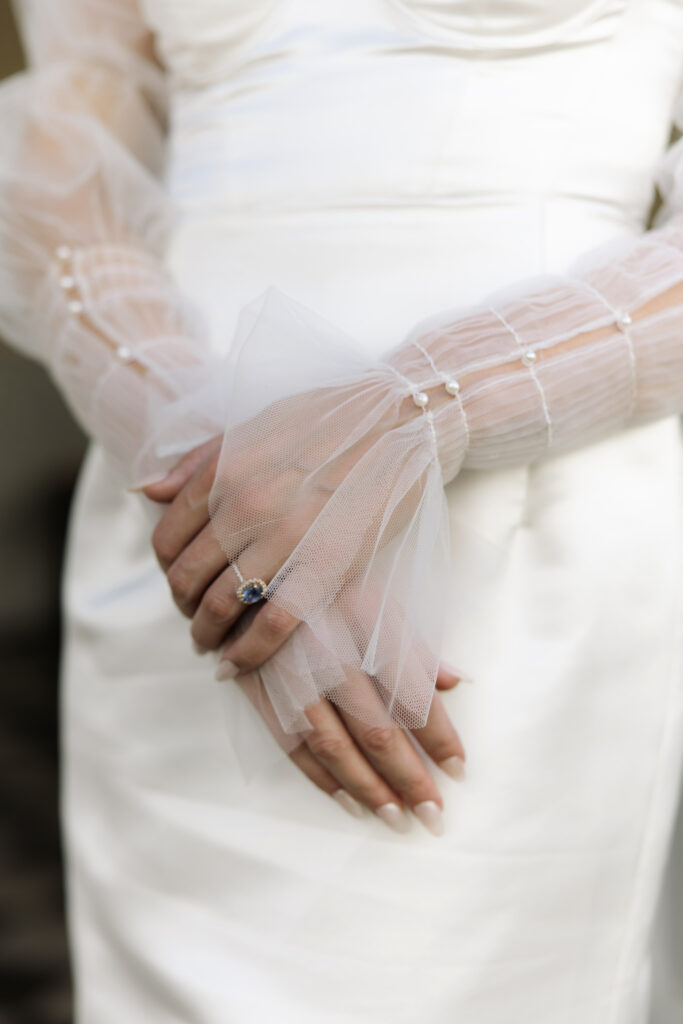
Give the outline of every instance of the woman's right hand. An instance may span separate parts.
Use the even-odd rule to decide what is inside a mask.
[[[280,706],[278,716],[267,695],[261,673],[273,683],[272,666],[277,662],[280,679],[274,684],[286,694],[289,683],[299,686],[296,658],[286,663],[287,650],[300,624],[282,609],[278,609],[278,620],[291,620],[286,629],[253,629],[261,606],[256,606],[232,623],[226,620],[213,645],[218,646],[225,628],[229,630],[216,678],[236,680],[250,697],[282,748],[311,780],[353,814],[360,816],[365,805],[396,831],[406,831],[410,824],[404,808],[412,810],[430,832],[441,834],[443,801],[436,783],[418,750],[417,745],[446,773],[457,779],[463,778],[465,754],[460,737],[450,721],[438,693],[433,694],[426,726],[409,730],[416,743],[396,723],[370,726],[344,709],[352,706],[368,708],[368,700],[377,703],[377,713],[365,716],[376,723],[384,718],[377,687],[383,685],[388,704],[404,695],[392,693],[392,672],[385,666],[385,679],[373,680],[347,666],[339,673],[345,680],[345,700],[305,702],[310,731],[299,734],[301,741],[296,746],[296,734],[284,733],[280,724],[292,709]],[[178,603],[191,616],[201,604],[203,587],[215,586],[214,577],[227,577],[228,595],[235,591],[236,579],[223,566],[227,560],[212,535],[207,504],[214,462],[219,444],[211,442],[191,453],[163,483],[144,488],[148,498],[163,503],[174,502],[155,532],[155,548],[163,570],[176,580],[187,542],[195,554],[193,573],[204,583],[193,603]],[[353,610],[339,606],[339,615],[344,621],[353,613],[357,628],[370,629],[377,613],[362,616],[363,603],[340,594],[337,603],[350,602]],[[436,690],[452,689],[464,676],[443,664],[438,668]],[[206,482],[199,472],[199,498],[186,484],[194,480],[195,462],[204,467],[205,460],[210,471]],[[211,538],[216,557],[209,557],[206,546],[192,539],[206,534]],[[417,657],[414,668],[415,680],[424,676],[423,662]],[[364,601],[370,600],[371,588],[366,582]],[[398,622],[394,631],[401,637],[402,629]],[[185,504],[180,503],[179,492],[186,497]]]
[[[306,708],[306,715],[312,727],[311,731],[301,735],[301,742],[291,750],[292,737],[282,732],[276,715],[257,672],[248,672],[237,676],[235,682],[241,687],[260,713],[276,739],[288,753],[289,757],[316,786],[338,801],[342,807],[355,817],[363,817],[364,807],[376,814],[388,827],[399,833],[407,832],[411,824],[405,809],[411,810],[426,828],[435,835],[443,834],[443,799],[431,772],[404,730],[395,726],[369,726],[325,699]],[[465,752],[459,736],[451,722],[439,694],[435,691],[426,726],[409,732],[435,764],[455,780],[465,777]],[[443,663],[439,668],[436,683],[437,690],[453,689],[464,677]]]

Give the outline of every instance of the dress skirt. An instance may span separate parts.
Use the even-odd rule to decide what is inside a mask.
[[[446,835],[435,839],[414,820],[408,835],[395,835],[371,815],[355,821],[284,758],[264,756],[262,770],[245,780],[229,738],[225,714],[240,716],[240,742],[269,751],[272,740],[233,683],[215,683],[211,657],[198,657],[149,544],[155,510],[142,496],[125,492],[100,447],[90,448],[72,513],[65,587],[66,644],[63,668],[64,824],[79,1024],[462,1024],[647,1024],[652,967],[652,925],[674,827],[683,759],[683,438],[678,420],[668,419],[529,466],[492,472],[464,471],[447,489],[452,539],[452,588],[441,654],[475,680],[442,696],[467,749],[467,780],[457,783],[435,770],[445,801]],[[589,204],[520,200],[507,206],[333,211],[264,217],[198,212],[177,229],[169,264],[205,315],[216,347],[228,348],[240,307],[273,284],[356,336],[372,359],[393,345],[423,316],[470,302],[524,275],[563,268],[580,252],[627,229]]]

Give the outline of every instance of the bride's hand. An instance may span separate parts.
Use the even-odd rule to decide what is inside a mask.
[[[368,726],[325,699],[306,709],[312,729],[300,737],[301,742],[292,749],[292,737],[283,734],[258,672],[249,672],[238,677],[237,682],[257,709],[276,739],[303,773],[320,789],[335,799],[353,816],[361,817],[365,806],[379,817],[388,827],[400,833],[408,830],[410,821],[404,810],[409,808],[427,829],[435,835],[443,834],[443,800],[435,781],[416,748],[402,729]],[[460,781],[465,775],[465,752],[438,693],[435,692],[425,728],[411,731],[412,737],[438,766],[452,778]],[[436,690],[451,690],[461,678],[446,665],[440,665],[436,682]]]
[[[216,437],[188,453],[162,481],[146,486],[142,492],[151,500],[168,505],[152,534],[152,544],[158,561],[166,576],[174,601],[183,614],[192,619],[191,635],[200,652],[219,647],[230,627],[246,608],[236,598],[237,579],[216,537],[210,521],[208,504],[223,439]]]
[[[259,709],[275,732],[279,727],[257,670],[272,658],[299,625],[298,621],[276,606],[265,605],[250,609],[246,622],[240,617],[245,608],[235,598],[236,580],[214,536],[208,515],[208,499],[220,447],[219,438],[190,453],[162,483],[147,487],[144,492],[153,500],[170,504],[154,534],[154,548],[169,580],[177,604],[186,615],[193,616],[192,636],[206,647],[219,647],[228,629],[230,638],[218,670],[220,679],[239,675],[238,681],[248,694],[261,693]],[[431,831],[440,832],[442,799],[434,779],[406,733],[394,726],[370,726],[325,699],[307,708],[307,716],[312,728],[289,756],[313,782],[353,813],[363,803],[399,832],[408,825],[402,807],[407,804]],[[434,695],[427,724],[411,734],[428,756],[453,778],[463,778],[465,751],[438,695]],[[461,678],[457,672],[441,664],[437,677],[437,689],[451,689]],[[376,683],[360,675],[353,685],[357,691],[363,690],[361,701],[378,700]],[[235,622],[242,624],[240,629],[229,629]]]
[[[343,387],[318,389],[272,405],[262,419],[268,419],[268,429],[257,444],[249,445],[251,422],[234,430],[235,443],[221,453],[222,437],[216,437],[188,453],[164,480],[143,489],[153,501],[171,503],[154,530],[152,544],[180,612],[192,619],[191,635],[199,649],[218,649],[247,606],[237,598],[238,577],[229,562],[238,563],[243,579],[257,578],[268,582],[275,576],[351,472],[367,461],[361,474],[364,479],[363,543],[371,552],[382,530],[385,539],[398,531],[421,501],[420,488],[409,490],[389,513],[378,499],[373,507],[373,475],[381,473],[383,455],[373,459],[373,447],[380,437],[412,419],[416,411],[412,402],[388,403],[385,415],[365,429],[360,426],[369,397]],[[277,602],[266,602],[260,609],[233,660],[236,669],[259,667],[297,628],[299,621]],[[318,560],[327,560],[330,580],[340,567],[350,567],[358,562],[360,549],[354,524],[348,532],[319,530],[323,537],[316,544]],[[220,518],[227,527],[229,554],[219,543],[209,515],[209,498],[215,477],[221,459]],[[327,439],[306,430],[308,424],[324,422],[326,417],[332,422]],[[307,589],[313,594],[320,589],[321,577],[308,581]],[[262,656],[259,662],[251,660],[254,650]],[[353,519],[353,507],[343,514]]]

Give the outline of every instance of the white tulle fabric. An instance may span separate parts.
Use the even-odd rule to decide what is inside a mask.
[[[163,73],[155,63],[146,30],[133,0],[45,0],[16,4],[33,71],[6,82],[0,91],[0,121],[4,127],[0,164],[0,335],[46,363],[85,430],[104,444],[132,484],[163,476],[181,453],[216,432],[219,424],[209,416],[215,376],[201,323],[166,272],[160,259],[175,218],[158,176],[163,165]]]
[[[243,682],[267,719],[269,701],[284,732],[279,741],[290,747],[307,728],[305,708],[323,695],[371,724],[417,728],[426,722],[438,664],[443,612],[449,587],[448,524],[443,488],[464,467],[482,469],[529,462],[683,410],[683,222],[665,210],[664,225],[630,241],[620,241],[586,255],[567,277],[545,277],[520,283],[471,308],[442,313],[421,324],[377,366],[364,367],[352,341],[275,289],[243,312],[233,353],[229,419],[210,506],[214,526],[228,557],[257,570],[262,537],[274,531],[292,537],[293,551],[266,589],[266,597],[303,621],[302,625],[272,661]],[[676,200],[682,145],[671,152],[662,181],[670,204]],[[313,523],[300,540],[301,516],[312,517],[320,506]]]
[[[526,281],[474,307],[440,313],[413,328],[377,365],[370,365],[352,340],[288,296],[271,289],[244,310],[228,358],[220,362],[160,258],[173,221],[167,198],[156,177],[162,163],[163,83],[143,22],[132,0],[52,0],[22,6],[24,28],[35,70],[0,89],[4,143],[0,159],[0,332],[47,364],[85,428],[114,454],[132,482],[162,475],[181,453],[219,432],[224,439],[209,511],[225,555],[255,576],[274,536],[292,551],[267,585],[266,598],[302,621],[299,628],[262,670],[240,680],[284,747],[294,746],[308,727],[306,708],[325,696],[369,723],[415,728],[425,724],[433,694],[449,575],[447,512],[443,487],[465,466],[482,469],[534,460],[683,409],[683,146],[672,146],[658,178],[666,202],[655,230],[590,254],[565,277]],[[237,628],[245,629],[256,609],[243,616]]]

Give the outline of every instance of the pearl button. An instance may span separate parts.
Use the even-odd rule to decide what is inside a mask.
[[[452,396],[457,396],[460,390],[460,385],[456,380],[450,379],[445,384],[445,389],[448,394]]]
[[[617,316],[617,324],[620,329],[623,330],[629,327],[632,323],[632,319],[629,313],[619,313]]]
[[[525,366],[529,367],[535,364],[537,360],[537,356],[536,352],[532,349],[527,349],[523,354],[521,358],[522,361]]]
[[[67,290],[72,289],[75,285],[75,278],[70,275],[65,275],[60,278],[59,283],[62,289]]]
[[[119,346],[116,351],[117,357],[122,363],[129,363],[133,361],[135,357],[131,349],[125,346]]]
[[[82,313],[84,308],[82,303],[78,300],[73,300],[68,303],[68,308],[71,313],[76,315]]]
[[[70,247],[66,245],[59,245],[56,250],[56,255],[58,259],[63,260],[68,260],[72,255],[72,251]]]
[[[424,408],[428,405],[429,397],[426,393],[422,392],[413,392],[412,397],[414,404],[420,408]]]

